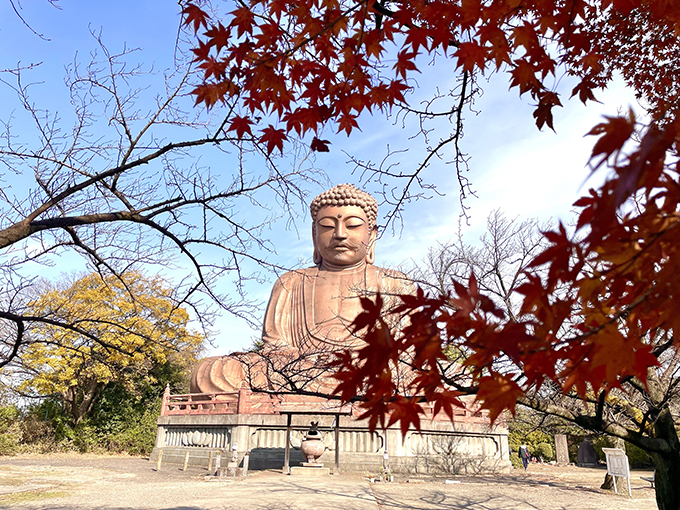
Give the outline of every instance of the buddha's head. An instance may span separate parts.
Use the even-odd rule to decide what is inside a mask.
[[[375,242],[377,235],[377,202],[372,196],[350,184],[340,184],[317,196],[310,205],[312,220],[312,231],[314,246],[314,262],[318,264],[325,263],[330,266],[350,267],[366,263],[373,264],[375,257]]]

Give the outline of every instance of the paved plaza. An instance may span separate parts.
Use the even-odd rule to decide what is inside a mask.
[[[657,508],[654,492],[640,476],[648,476],[650,472],[632,472],[632,500],[621,487],[619,495],[599,489],[605,473],[603,469],[531,465],[527,474],[517,470],[507,475],[470,477],[466,476],[433,477],[401,476],[392,483],[369,483],[369,473],[319,477],[285,476],[275,471],[253,472],[245,479],[235,480],[207,477],[205,469],[191,468],[184,473],[177,465],[165,465],[157,472],[155,464],[141,458],[97,456],[58,456],[0,457],[0,509],[58,510],[324,510],[329,509],[366,510],[506,510],[576,510],[597,509],[652,510]]]

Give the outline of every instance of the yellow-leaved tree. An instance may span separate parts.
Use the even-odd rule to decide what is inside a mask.
[[[30,343],[22,354],[20,370],[23,379],[19,387],[21,391],[37,396],[60,396],[66,413],[75,425],[90,413],[96,401],[108,383],[118,383],[133,394],[139,386],[152,384],[159,367],[169,364],[188,372],[195,362],[205,343],[205,336],[189,329],[190,316],[185,309],[177,305],[172,289],[159,277],[148,278],[137,272],[131,271],[119,276],[102,276],[94,272],[75,281],[59,285],[49,285],[39,298],[29,304],[33,315],[40,318],[30,332]]]

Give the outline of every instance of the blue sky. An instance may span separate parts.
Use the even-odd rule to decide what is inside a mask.
[[[614,115],[619,108],[633,104],[631,96],[619,82],[601,96],[603,103],[584,106],[576,100],[567,101],[569,82],[562,83],[565,107],[555,112],[556,134],[547,129],[540,133],[535,127],[529,99],[518,98],[516,89],[508,91],[508,77],[500,75],[483,84],[484,93],[475,104],[478,115],[470,113],[466,116],[463,149],[471,156],[469,176],[478,195],[468,199],[470,221],[464,232],[469,243],[481,234],[489,211],[499,207],[508,216],[570,219],[571,204],[591,185],[585,166],[595,138],[583,136],[605,115]],[[141,60],[161,70],[172,66],[179,23],[178,7],[175,2],[117,0],[113,2],[61,1],[57,10],[45,0],[25,0],[21,5],[21,15],[44,39],[33,34],[14,14],[8,1],[0,4],[0,69],[42,62],[31,74],[31,80],[44,84],[36,88],[35,101],[68,113],[68,95],[63,84],[64,68],[78,55],[84,61],[97,44],[89,32],[102,30],[103,40],[115,51],[127,46],[141,48]],[[425,179],[436,184],[440,196],[410,204],[404,211],[402,228],[384,233],[378,244],[376,263],[383,266],[398,266],[406,261],[423,259],[429,247],[456,235],[459,218],[458,187],[452,168],[439,161],[428,169]],[[362,118],[362,130],[349,137],[325,134],[332,142],[331,153],[316,155],[316,165],[327,172],[333,184],[358,181],[343,149],[362,159],[381,160],[388,144],[391,148],[412,147],[398,158],[406,171],[423,158],[424,145],[408,140],[413,132],[379,115]],[[305,216],[292,227],[283,221],[267,233],[277,246],[276,254],[269,257],[271,262],[288,267],[311,262],[310,220]],[[214,353],[225,353],[247,347],[257,335],[244,321],[228,316],[218,320]],[[449,78],[426,72],[419,80],[426,90],[433,80],[444,90],[455,77],[453,71]],[[274,275],[267,282],[252,285],[248,288],[255,299],[266,302]],[[4,120],[16,105],[5,99],[10,94],[6,86],[0,86],[0,115]],[[48,276],[73,269],[63,260]],[[224,162],[207,160],[208,164],[220,165]],[[23,183],[12,182],[17,191]],[[312,197],[323,189],[311,190]]]

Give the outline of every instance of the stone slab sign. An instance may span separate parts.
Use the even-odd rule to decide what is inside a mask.
[[[555,437],[555,444],[556,460],[559,465],[565,465],[569,464],[569,458],[567,438],[565,434],[556,434]]]

